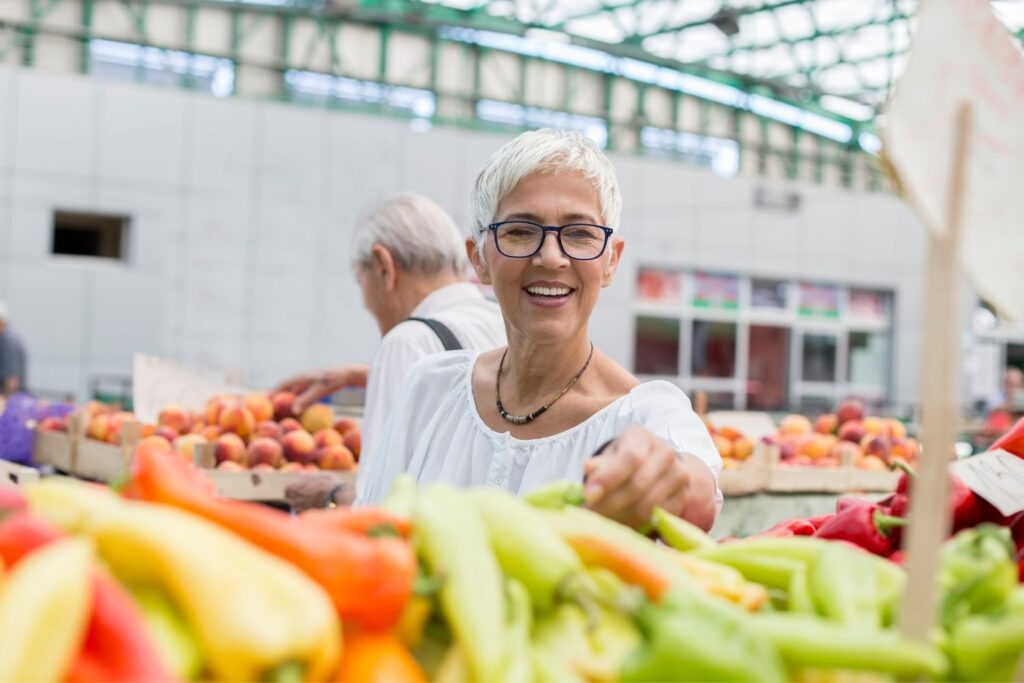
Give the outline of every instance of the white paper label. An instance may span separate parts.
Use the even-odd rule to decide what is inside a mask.
[[[1016,456],[1004,450],[1000,449],[960,460],[950,465],[950,470],[966,484],[970,489],[993,505],[1004,515],[1008,516],[1024,510],[1024,459]]]
[[[215,394],[246,394],[246,388],[229,383],[222,373],[204,372],[186,368],[168,360],[137,353],[133,360],[133,410],[139,420],[149,423],[155,422],[161,409],[168,404],[176,404],[190,410],[198,410]]]

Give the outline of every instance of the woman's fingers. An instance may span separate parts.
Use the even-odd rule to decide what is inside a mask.
[[[590,467],[592,472],[587,481],[589,507],[600,513],[632,525],[641,524],[649,517],[649,504],[647,514],[638,508],[645,497],[653,491],[661,491],[666,488],[661,482],[670,472],[675,456],[669,447],[644,429],[627,430],[605,453],[594,461],[602,461]]]

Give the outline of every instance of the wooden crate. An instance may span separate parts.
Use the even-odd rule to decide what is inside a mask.
[[[40,475],[38,470],[4,460],[0,460],[0,487],[22,487],[38,481]]]
[[[277,470],[251,470],[237,471],[223,470],[215,468],[214,444],[200,444],[194,448],[194,461],[199,468],[214,484],[219,494],[224,497],[240,500],[268,502],[285,502],[285,489],[291,484],[305,477],[318,475],[320,471],[285,472]],[[342,482],[355,483],[355,472],[336,472]]]
[[[42,430],[37,428],[35,432],[32,458],[34,463],[48,465],[63,472],[73,472],[74,468],[76,437],[70,433]]]
[[[137,422],[132,421],[123,423],[120,446],[87,438],[83,436],[76,442],[73,472],[76,476],[96,481],[107,483],[120,479],[128,473],[130,464],[131,455],[141,437],[142,425]]]

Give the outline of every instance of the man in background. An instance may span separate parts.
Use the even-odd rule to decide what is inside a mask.
[[[374,450],[402,382],[415,361],[446,350],[464,349],[485,351],[505,344],[505,330],[498,305],[485,298],[478,287],[467,281],[466,243],[451,217],[431,199],[406,192],[386,200],[360,219],[355,240],[355,269],[365,307],[375,319],[382,335],[381,343],[370,365],[354,364],[308,373],[283,381],[277,389],[297,394],[293,409],[298,414],[310,404],[348,386],[366,386],[361,463],[374,456]],[[335,502],[345,503],[352,492],[324,488],[330,479],[326,476],[303,478],[306,482],[292,486],[287,493],[293,508],[300,509]]]
[[[27,358],[24,346],[21,340],[10,327],[9,316],[9,310],[4,302],[0,300],[0,394],[7,396],[26,389],[26,374]]]

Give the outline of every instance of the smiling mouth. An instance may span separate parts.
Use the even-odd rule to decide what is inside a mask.
[[[531,296],[548,299],[561,299],[569,296],[576,290],[568,287],[554,287],[530,286],[523,289]]]

